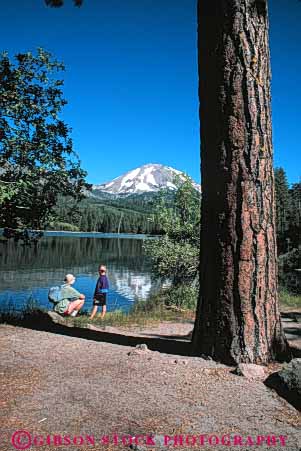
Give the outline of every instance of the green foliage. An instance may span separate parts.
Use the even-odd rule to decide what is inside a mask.
[[[173,242],[183,243],[188,243],[192,245],[199,245],[200,211],[200,194],[194,187],[190,178],[186,177],[184,182],[177,179],[175,181],[178,187],[172,203],[170,201],[166,196],[166,192],[162,191],[156,206],[155,217],[155,221],[160,224],[160,227],[165,237],[170,239]]]
[[[48,228],[50,230],[58,231],[62,231],[79,232],[80,231],[79,227],[76,226],[68,223],[55,221],[57,222],[55,222],[51,223]]]
[[[158,276],[172,279],[173,283],[176,285],[182,282],[190,282],[196,278],[199,259],[199,250],[197,246],[184,241],[178,242],[166,235],[164,237],[157,240],[147,241],[144,246],[148,255],[150,256],[153,262],[153,270]]]
[[[276,221],[277,239],[278,253],[280,254],[285,253],[300,245],[301,233],[301,183],[294,183],[290,189],[288,184],[286,174],[283,168],[275,168],[276,212]]]
[[[289,272],[295,269],[300,269],[301,267],[301,255],[300,250],[296,249],[291,250],[291,251],[281,255],[278,259],[278,266],[280,271]]]
[[[154,317],[159,313],[163,314],[164,311],[178,311],[178,313],[184,313],[183,310],[194,311],[197,305],[198,293],[198,286],[187,286],[183,284],[175,287],[163,288],[157,293],[152,295],[145,301],[136,302],[130,312],[132,314],[141,312],[154,315]],[[171,308],[176,307],[174,310]]]
[[[151,257],[153,264],[153,271],[158,276],[170,279],[174,285],[186,284],[196,280],[198,275],[199,255],[200,207],[200,194],[194,188],[191,180],[187,177],[185,181],[179,187],[175,195],[174,206],[166,205],[163,196],[157,207],[156,218],[163,230],[163,236],[157,240],[147,241],[144,246],[147,254]]]
[[[290,240],[288,244],[293,248],[295,248],[301,245],[301,182],[292,185],[291,189],[289,191],[290,202],[289,217],[289,227],[288,236],[289,240]]]
[[[289,192],[289,186],[287,180],[286,174],[283,168],[275,168],[275,180],[276,200],[277,198],[276,207],[276,213],[277,221],[276,221],[278,233],[284,233],[288,228]]]
[[[285,288],[281,288],[279,292],[279,297],[280,305],[283,309],[283,307],[290,308],[296,308],[300,309],[301,307],[301,295],[292,293],[286,289]]]
[[[83,198],[83,189],[88,187],[83,180],[87,173],[81,169],[79,160],[72,148],[72,141],[69,135],[70,129],[58,116],[66,102],[63,98],[61,88],[63,81],[56,76],[58,72],[64,70],[64,65],[52,58],[51,54],[40,48],[35,55],[29,52],[16,55],[14,59],[10,59],[7,53],[3,53],[0,57],[0,199],[1,206],[0,226],[41,228],[45,223],[51,219],[54,207],[60,194],[68,195],[77,200]]]
[[[17,188],[16,183],[5,183],[0,180],[0,205],[4,202],[9,200],[10,199],[16,194],[17,190]]]
[[[279,284],[282,289],[288,290],[292,293],[296,293],[300,292],[301,284],[299,272],[295,270],[301,269],[301,253],[299,249],[294,249],[286,253],[279,256],[278,261],[278,272]]]
[[[164,304],[167,306],[175,306],[181,309],[186,309],[195,311],[197,305],[198,293],[199,292],[197,284],[193,285],[185,285],[183,284],[178,286],[169,288],[171,289],[164,290],[163,296]]]

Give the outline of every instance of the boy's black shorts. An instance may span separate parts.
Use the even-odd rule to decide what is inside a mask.
[[[106,305],[106,293],[99,293],[101,294],[97,294],[94,296],[93,305],[96,306],[102,306]]]

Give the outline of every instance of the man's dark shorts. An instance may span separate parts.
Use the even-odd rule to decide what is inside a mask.
[[[94,296],[93,305],[96,306],[102,306],[106,305],[106,293],[99,293],[101,294],[97,294]]]

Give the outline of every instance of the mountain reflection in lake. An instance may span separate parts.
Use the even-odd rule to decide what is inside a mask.
[[[139,239],[60,237],[43,237],[39,243],[36,249],[11,242],[0,244],[0,304],[11,301],[19,310],[31,296],[42,306],[49,308],[48,295],[49,287],[61,284],[66,273],[73,273],[76,277],[75,288],[86,295],[85,310],[90,310],[92,303],[92,298],[98,274],[98,266],[101,262],[107,266],[110,283],[110,291],[108,297],[108,312],[119,308],[127,312],[135,300],[141,299],[145,300],[149,294],[157,289],[158,285],[151,280],[150,264],[143,252],[143,240]]]

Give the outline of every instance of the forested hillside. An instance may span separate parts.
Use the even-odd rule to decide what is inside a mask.
[[[175,192],[167,189],[157,193],[151,193],[117,196],[95,191],[84,200],[77,204],[69,198],[61,198],[55,212],[58,217],[49,224],[51,229],[61,230],[108,232],[162,234],[162,225],[157,211],[164,198],[164,205],[174,205]],[[276,198],[277,236],[278,251],[279,255],[287,252],[301,244],[301,183],[296,183],[289,187],[284,169],[276,167],[275,172]]]
[[[89,197],[77,205],[72,203],[69,198],[61,198],[56,210],[57,219],[48,225],[51,229],[60,230],[83,231],[92,231],[108,233],[109,232],[158,234],[162,231],[156,210],[161,201],[161,197],[164,197],[165,202],[172,204],[174,197],[174,193],[170,192],[166,192],[158,194],[145,194],[119,197],[109,196]]]

